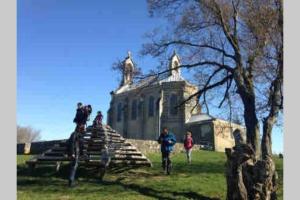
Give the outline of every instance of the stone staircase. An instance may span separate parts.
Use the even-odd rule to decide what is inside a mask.
[[[130,143],[126,141],[123,137],[114,130],[109,127],[101,127],[95,128],[90,126],[86,128],[86,132],[84,135],[84,152],[88,155],[88,159],[79,159],[80,165],[97,166],[101,166],[101,159],[104,150],[106,146],[107,147],[109,158],[110,156],[109,168],[125,166],[128,167],[152,166],[151,161],[146,157],[134,146]],[[71,161],[67,154],[67,140],[63,140],[63,141],[55,145],[50,149],[41,154],[34,157],[26,162],[29,167],[34,168],[38,165],[56,165],[56,168],[58,171],[62,163]]]

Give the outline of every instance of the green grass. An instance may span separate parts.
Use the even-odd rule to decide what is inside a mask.
[[[108,172],[101,181],[95,177],[93,172],[79,167],[77,185],[75,188],[67,188],[68,165],[64,165],[59,172],[55,172],[55,167],[38,167],[35,171],[30,172],[24,162],[29,159],[29,156],[17,156],[18,169],[17,190],[18,199],[38,200],[45,199],[65,200],[72,199],[103,199],[107,200],[114,199],[134,199],[138,200],[147,199],[225,199],[226,191],[226,182],[224,174],[225,154],[221,153],[204,151],[193,151],[193,164],[187,165],[185,159],[185,155],[182,153],[172,156],[173,168],[173,173],[169,176],[163,174],[160,166],[161,154],[153,154],[147,155],[154,165],[152,168],[144,168],[134,169],[117,172]],[[283,193],[282,187],[283,171],[282,159],[275,158],[276,166],[279,176],[279,189],[278,193],[279,199],[282,199]]]

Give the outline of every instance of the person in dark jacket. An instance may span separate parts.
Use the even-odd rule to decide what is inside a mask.
[[[170,155],[170,154],[173,150],[173,148],[176,142],[176,140],[175,135],[171,132],[167,130],[169,129],[165,127],[160,135],[158,139],[158,143],[161,144],[162,162],[162,166],[165,171],[166,166],[165,164],[166,159],[170,165],[171,164]]]
[[[76,125],[75,131],[71,134],[69,139],[68,142],[68,148],[69,152],[68,153],[70,157],[75,158],[75,143],[77,140],[79,144],[80,156],[83,156],[84,153],[83,152],[84,147],[83,140],[83,135],[85,131],[85,126],[92,109],[90,105],[86,106],[82,106],[84,105],[80,102],[77,104],[77,108],[75,117],[73,121]]]
[[[85,126],[87,119],[87,117],[85,109],[80,101],[77,105],[77,108],[75,117],[73,121],[73,122],[77,124],[76,125],[75,132],[80,132],[80,133],[84,132]]]
[[[75,131],[73,132],[68,140],[68,154],[71,158],[71,166],[69,178],[69,186],[72,187],[74,186],[76,173],[78,165],[79,160],[79,156],[85,158],[83,159],[88,159],[88,155],[84,155],[84,150],[83,152],[84,146],[83,135],[85,131],[86,122],[89,120],[89,115],[91,114],[92,110],[92,109],[91,105],[85,106],[84,107],[80,101],[77,105],[76,115],[73,121],[76,125]]]

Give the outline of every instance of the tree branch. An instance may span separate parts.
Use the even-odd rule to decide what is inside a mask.
[[[213,61],[202,61],[204,62],[200,62],[192,64],[180,65],[171,69],[167,69],[160,72],[156,73],[149,74],[141,77],[136,77],[136,79],[144,79],[150,77],[156,76],[160,76],[160,75],[164,74],[173,70],[176,70],[180,68],[187,68],[187,69],[196,67],[201,66],[208,65],[213,66],[217,66],[222,69],[226,70],[232,73],[234,71],[230,66]]]
[[[214,50],[221,53],[226,57],[230,58],[234,60],[236,59],[235,56],[228,53],[223,49],[207,44],[195,44],[193,43],[180,40],[174,40],[176,41],[172,41],[160,44],[156,43],[154,43],[156,46],[161,47],[167,47],[171,45],[185,45],[193,47],[203,48],[207,48],[213,50]]]
[[[213,1],[214,4],[216,9],[217,9],[217,13],[216,13],[221,23],[222,24],[220,24],[225,35],[227,39],[231,45],[235,52],[236,58],[239,63],[240,57],[241,57],[239,48],[237,42],[237,38],[232,35],[228,29],[228,27],[225,23],[223,16],[222,11],[220,7],[216,1]]]
[[[189,96],[189,98],[188,98],[182,102],[178,105],[175,107],[177,108],[183,105],[187,102],[191,100],[194,97],[198,95],[199,95],[199,98],[202,94],[202,93],[209,90],[222,85],[228,81],[228,80],[233,78],[233,74],[232,74],[228,76],[227,76],[223,79],[220,81],[205,87],[197,92]]]
[[[232,79],[230,79],[229,82],[229,84],[227,80],[228,85],[227,83],[227,85],[226,90],[224,94],[224,96],[218,107],[219,108],[221,108],[222,105],[226,99],[227,97],[228,99],[228,93],[232,83]]]

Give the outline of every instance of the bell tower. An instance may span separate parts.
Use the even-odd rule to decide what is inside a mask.
[[[134,65],[133,61],[132,60],[131,53],[132,52],[128,51],[128,55],[123,62],[123,76],[121,84],[121,86],[128,85],[132,84],[133,82]]]
[[[180,59],[175,50],[174,51],[170,59],[169,63],[169,67],[170,71],[169,74],[170,76],[174,75],[178,75],[176,76],[180,75],[180,68],[178,68],[180,65]]]

